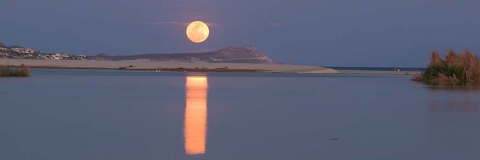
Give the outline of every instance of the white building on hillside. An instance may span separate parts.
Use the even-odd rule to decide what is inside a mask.
[[[60,60],[67,59],[70,57],[70,54],[60,53],[55,53],[57,54],[53,54],[52,57],[51,55],[52,59],[56,60]]]
[[[13,51],[18,52],[16,53],[27,54],[34,53],[38,53],[39,51],[33,49],[20,47],[21,46],[12,46],[9,48]]]
[[[52,54],[52,58],[55,60],[62,60],[63,58],[60,53],[57,53],[53,55]]]

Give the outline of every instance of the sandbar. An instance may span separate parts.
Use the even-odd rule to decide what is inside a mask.
[[[81,60],[50,60],[28,59],[2,59],[0,61],[0,65],[10,65],[15,67],[26,66],[33,68],[64,69],[95,69],[118,70],[138,70],[161,71],[208,72],[252,72],[275,73],[293,73],[316,74],[334,74],[339,73],[337,70],[315,66],[281,64],[266,64],[244,63],[202,63],[194,62],[192,63],[176,62],[140,61],[130,60],[132,61],[103,61]]]
[[[112,70],[132,70],[155,71],[193,72],[246,72],[253,73],[251,72],[266,73],[286,73],[309,74],[371,74],[394,75],[413,75],[420,74],[420,71],[381,71],[359,70],[336,70],[329,68],[314,66],[301,65],[279,64],[267,64],[245,63],[210,63],[194,62],[190,63],[180,62],[142,61],[135,60],[117,61],[104,61],[82,60],[51,60],[29,59],[10,59],[0,58],[0,65],[9,65],[15,67],[19,67],[23,65],[32,68],[57,69],[89,69]]]

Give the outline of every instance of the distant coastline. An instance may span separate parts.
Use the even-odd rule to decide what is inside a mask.
[[[147,61],[170,62],[192,62],[215,63],[248,63],[271,64],[276,64],[276,62],[266,56],[254,47],[226,47],[215,51],[195,53],[170,53],[148,54],[122,55],[116,55],[100,54],[93,56],[79,55],[64,53],[43,53],[38,50],[18,46],[14,45],[9,47],[1,43],[0,44],[0,58],[17,59],[31,59],[54,60],[87,60],[110,61],[119,61],[130,60]]]
[[[62,53],[42,53],[38,50],[16,46],[12,46],[8,47],[0,43],[0,65],[9,65],[10,67],[19,68],[25,66],[35,69],[81,69],[104,70],[123,70],[146,71],[162,71],[185,72],[240,72],[263,73],[282,73],[327,74],[384,74],[407,75],[418,74],[417,70],[396,70],[390,69],[374,70],[363,67],[325,67],[281,64],[274,61],[263,54],[254,47],[226,47],[216,51],[197,53],[152,54],[129,55],[119,56],[112,56],[105,54],[99,54],[95,56],[77,55]]]
[[[306,74],[373,74],[396,75],[415,75],[421,73],[417,71],[386,71],[364,70],[337,70],[329,68],[314,66],[280,64],[266,64],[244,63],[193,63],[171,62],[153,62],[131,61],[92,61],[64,60],[60,61],[56,60],[14,59],[8,59],[0,58],[0,64],[7,64],[12,67],[19,68],[23,66],[27,66],[34,69],[77,69],[100,70],[129,70],[134,71],[183,72],[228,72],[251,73],[283,73]]]
[[[334,74],[339,72],[333,69],[313,66],[278,64],[268,64],[246,63],[209,63],[195,62],[191,63],[177,62],[138,61],[133,60],[117,61],[98,61],[86,60],[82,61],[78,60],[49,60],[27,59],[10,59],[0,58],[0,64],[8,65],[14,67],[27,66],[31,68],[58,69],[90,69],[113,70],[122,70],[145,71],[165,71],[188,72],[250,72],[273,73],[289,73]]]
[[[241,73],[243,72],[248,73],[263,72],[267,72],[267,71],[259,69],[229,69],[228,67],[214,68],[185,68],[181,67],[175,68],[133,68],[125,67],[113,68],[91,67],[78,67],[58,66],[32,66],[28,68],[39,69],[68,69],[89,70],[119,70],[140,71],[146,71],[167,72],[226,72]],[[11,65],[8,67],[15,68],[21,68],[24,66],[15,65]]]
[[[400,71],[424,71],[425,69],[425,68],[407,67],[344,67],[330,66],[326,66],[324,67],[331,68],[337,70],[357,70],[374,71],[393,71],[396,69],[398,69]]]
[[[336,70],[341,74],[367,74],[384,75],[417,75],[421,73],[421,71],[386,71],[368,70]]]
[[[425,70],[425,68],[407,68],[387,67],[333,67],[327,66],[327,68],[335,69],[336,70],[343,74],[380,74],[399,75],[417,75],[421,73],[421,72]]]
[[[58,69],[91,69],[114,70],[131,70],[154,71],[198,72],[251,72],[274,73],[314,73],[318,74],[331,73],[340,73],[332,69],[314,66],[288,65],[278,64],[263,54],[254,47],[226,47],[215,51],[199,53],[152,54],[146,54],[119,56],[112,56],[105,54],[101,54],[94,56],[74,55],[62,53],[48,54],[42,53],[37,50],[15,46],[8,47],[0,43],[0,64],[15,67],[27,66],[31,68]]]

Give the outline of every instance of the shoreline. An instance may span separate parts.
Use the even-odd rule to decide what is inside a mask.
[[[240,73],[238,72],[247,73],[260,73],[265,71],[263,70],[243,69],[225,69],[221,68],[209,69],[201,69],[181,68],[164,68],[154,69],[148,68],[142,69],[136,68],[138,69],[120,69],[110,68],[90,67],[72,67],[52,66],[29,66],[9,65],[10,67],[15,68],[19,68],[28,67],[34,69],[63,69],[84,70],[107,70],[128,71],[151,71],[172,72],[229,72]]]
[[[85,70],[105,70],[128,71],[146,71],[169,72],[215,72],[238,73],[283,73],[281,72],[268,72],[264,70],[242,69],[224,69],[220,68],[212,69],[201,69],[179,68],[171,68],[149,69],[118,69],[108,68],[86,67],[68,67],[48,66],[25,66],[33,69],[62,69]],[[387,75],[414,75],[422,73],[418,71],[387,71],[353,70],[336,70],[340,73],[322,73],[325,74],[354,74]],[[23,68],[24,66],[15,66],[11,65],[10,67],[15,68]],[[301,74],[300,72],[296,74]]]
[[[199,63],[167,62],[145,61],[98,61],[76,60],[51,60],[29,59],[4,59],[0,58],[0,65],[7,65],[14,68],[20,68],[26,66],[35,69],[67,69],[100,70],[112,70],[135,71],[146,71],[169,72],[215,72],[238,73],[282,73],[305,74],[360,74],[383,75],[414,75],[422,73],[417,71],[384,71],[362,70],[335,70],[330,68],[326,68],[314,66],[280,64],[267,64],[245,63]]]
[[[249,73],[247,72],[256,73],[288,73],[311,74],[332,74],[339,73],[338,71],[333,69],[314,66],[280,64],[268,64],[246,63],[206,63],[194,62],[190,63],[178,62],[139,61],[101,61],[79,60],[50,60],[28,59],[0,59],[0,65],[6,65],[17,68],[20,67],[27,66],[31,68],[44,69],[81,69],[104,70],[117,70],[140,71],[161,71],[184,72],[238,72]]]
[[[415,75],[423,73],[420,71],[385,71],[367,70],[336,70],[340,72],[340,74],[366,74],[383,75]]]

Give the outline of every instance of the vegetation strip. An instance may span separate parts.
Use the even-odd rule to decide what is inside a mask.
[[[480,59],[478,56],[471,53],[467,50],[460,54],[455,53],[455,52],[451,50],[446,53],[444,60],[437,51],[432,51],[430,59],[430,63],[424,72],[415,76],[412,80],[416,81],[420,81],[429,84],[463,84],[476,83],[480,82]]]
[[[0,66],[0,77],[26,77],[30,76],[30,71],[29,67],[25,67],[25,66],[20,67],[20,69],[15,69],[9,66]]]

